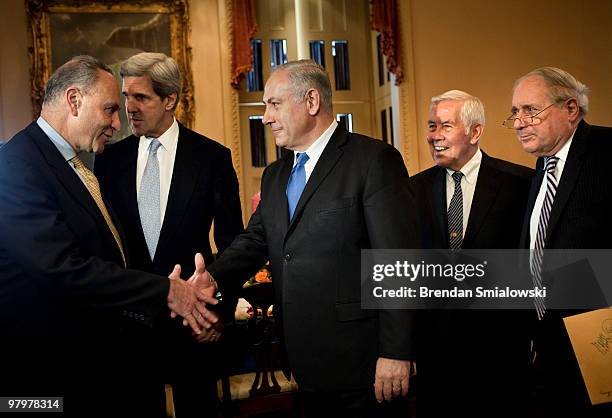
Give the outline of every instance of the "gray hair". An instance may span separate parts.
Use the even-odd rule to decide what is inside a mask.
[[[459,112],[459,116],[465,128],[466,134],[469,134],[470,130],[476,125],[480,125],[484,127],[485,123],[485,112],[483,103],[480,99],[465,92],[460,90],[450,90],[432,98],[430,105],[430,109],[439,103],[445,101],[462,101],[462,105]]]
[[[582,83],[569,73],[561,69],[553,67],[542,67],[533,70],[514,82],[513,92],[517,85],[525,79],[531,76],[540,76],[549,89],[548,94],[552,102],[558,104],[572,98],[576,99],[579,106],[580,115],[583,117],[588,113],[589,100],[588,95],[589,90],[587,86]]]
[[[145,76],[149,76],[152,82],[153,89],[156,94],[163,99],[176,92],[177,100],[174,107],[178,105],[182,84],[181,74],[178,66],[175,60],[162,53],[143,52],[130,57],[120,64],[120,74],[122,78],[130,76],[138,77]]]
[[[99,70],[105,71],[113,75],[112,70],[105,64],[99,60],[91,56],[85,55],[80,55],[72,58],[67,62],[61,66],[52,74],[47,82],[42,105],[44,107],[51,104],[71,86],[75,86],[79,88],[84,95],[89,93],[99,78]]]
[[[322,109],[326,112],[331,114],[333,112],[332,107],[332,92],[330,80],[327,72],[322,66],[311,60],[298,60],[279,65],[274,68],[273,73],[277,71],[285,71],[288,73],[289,85],[295,100],[302,101],[309,89],[315,89],[319,92]]]

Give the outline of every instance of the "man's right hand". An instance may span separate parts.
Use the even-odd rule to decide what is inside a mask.
[[[195,266],[195,270],[193,274],[188,281],[212,297],[218,289],[217,283],[212,276],[206,269],[205,262],[203,257],[201,253],[197,253],[194,260]]]
[[[196,334],[200,334],[203,329],[208,329],[218,322],[218,317],[213,313],[206,309],[205,304],[216,304],[217,300],[213,298],[210,292],[198,287],[192,282],[183,281],[180,277],[181,268],[178,264],[169,276],[170,280],[170,288],[168,296],[168,306],[174,314],[179,315],[184,318],[184,323],[188,324]],[[197,269],[192,278],[193,278],[204,272]]]

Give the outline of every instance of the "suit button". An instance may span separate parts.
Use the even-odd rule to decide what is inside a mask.
[[[290,253],[286,253],[284,256],[284,257],[286,261],[290,261],[291,259],[291,255]]]

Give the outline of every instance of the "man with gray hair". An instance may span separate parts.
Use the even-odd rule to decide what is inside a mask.
[[[519,247],[520,232],[533,170],[489,156],[479,148],[485,125],[485,113],[483,104],[478,98],[460,90],[451,90],[431,99],[427,128],[427,139],[432,157],[436,165],[412,177],[409,182],[417,207],[420,249],[515,249]],[[443,310],[422,311],[419,320],[418,388],[419,416],[436,417],[451,413],[458,416],[481,416],[512,417],[521,416],[519,408],[523,405],[520,388],[513,384],[521,376],[521,362],[526,343],[526,337],[521,337],[521,322],[515,312],[495,311]],[[449,388],[444,392],[445,402],[439,402],[440,387]]]
[[[401,396],[407,394],[415,341],[411,332],[413,313],[400,310],[361,310],[361,249],[413,248],[414,233],[405,214],[412,209],[406,187],[408,176],[400,154],[396,149],[379,141],[349,132],[336,122],[333,112],[330,80],[324,69],[313,61],[301,60],[276,67],[265,85],[263,123],[271,126],[277,145],[293,151],[266,168],[261,181],[261,201],[250,221],[246,232],[238,237],[209,270],[222,289],[238,279],[252,275],[269,259],[275,291],[275,316],[281,326],[290,366],[303,396],[306,416],[370,417],[405,416]]]
[[[612,128],[590,125],[583,119],[588,111],[588,88],[565,70],[552,67],[543,67],[534,70],[518,79],[514,84],[511,115],[504,121],[504,126],[515,130],[518,139],[525,151],[537,157],[536,174],[531,188],[521,240],[523,248],[531,248],[533,253],[542,255],[545,249],[609,249],[612,232],[612,219],[609,214],[612,203],[612,178],[609,174],[609,156],[606,151],[612,141]],[[578,312],[547,309],[546,300],[536,300],[532,321],[532,369],[536,407],[544,417],[568,416],[585,417],[611,416],[612,404],[591,406],[562,318]],[[547,274],[540,257],[532,256],[531,269],[535,287],[545,285]]]
[[[230,150],[220,144],[189,129],[178,122],[174,115],[181,91],[181,75],[176,61],[162,53],[143,52],[130,57],[121,64],[120,73],[123,82],[122,89],[131,130],[133,135],[109,147],[105,154],[96,158],[95,171],[100,179],[103,195],[111,204],[125,230],[127,248],[133,265],[142,270],[158,274],[171,271],[175,263],[191,263],[196,252],[203,254],[207,264],[211,264],[213,257],[209,236],[213,220],[215,244],[220,255],[243,228],[237,178],[233,168]],[[164,392],[164,382],[172,385],[176,418],[216,416],[215,405],[217,400],[216,375],[213,363],[193,360],[218,357],[216,344],[211,344],[219,339],[220,329],[205,331],[197,338],[203,344],[198,344],[184,327],[172,320],[166,311],[157,318],[156,326],[149,335],[142,337],[152,339],[149,350],[158,354],[151,356],[156,365],[160,401]],[[226,315],[233,317],[235,304],[226,303]],[[224,295],[227,303],[236,291],[232,289]],[[177,367],[177,359],[181,359],[182,366]]]
[[[166,306],[187,319],[195,332],[199,333],[205,315],[214,323],[214,316],[206,311],[204,302],[215,303],[213,299],[180,278],[180,267],[159,275],[132,270],[120,224],[107,202],[101,197],[99,184],[95,176],[81,161],[79,152],[102,152],[106,143],[120,127],[117,83],[108,67],[91,56],[77,56],[58,68],[48,81],[40,117],[12,138],[0,151],[0,327],[3,337],[3,350],[10,362],[5,362],[0,393],[27,396],[64,396],[65,410],[75,416],[92,416],[96,413],[111,412],[111,406],[128,413],[150,407],[139,403],[139,390],[127,391],[124,383],[139,378],[139,371],[130,360],[128,341],[120,331],[126,327],[152,326],[153,320]],[[203,262],[199,261],[194,277],[203,272]]]

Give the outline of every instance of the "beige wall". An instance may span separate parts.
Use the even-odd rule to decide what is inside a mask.
[[[500,126],[501,121],[508,115],[511,104],[511,90],[514,79],[539,66],[556,66],[567,70],[591,88],[591,107],[586,119],[591,123],[612,126],[612,2],[608,0],[588,0],[581,2],[566,0],[537,0],[528,4],[486,0],[411,0],[411,11],[418,133],[419,170],[433,165],[425,139],[425,130],[429,101],[431,97],[449,89],[458,88],[480,97],[486,106],[487,125],[481,145],[489,154],[531,166],[535,160],[523,152],[512,131]]]
[[[222,56],[227,58],[227,51],[222,55],[221,29],[218,4],[218,0],[191,0],[190,5],[190,13],[192,30],[191,41],[193,59],[192,63],[195,93],[196,116],[195,123],[195,130],[200,133],[216,140],[229,146],[229,135],[226,131],[223,122],[223,107],[224,99],[221,87],[223,75],[223,65],[227,65],[222,60]]]
[[[27,52],[27,30],[24,0],[2,0],[0,4],[0,14],[1,18],[0,33],[0,139],[8,139],[21,129],[32,120],[29,81],[29,64]]]

